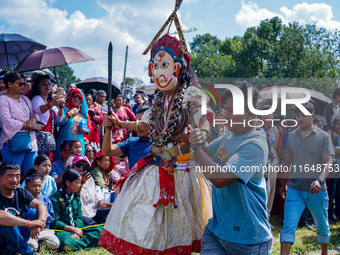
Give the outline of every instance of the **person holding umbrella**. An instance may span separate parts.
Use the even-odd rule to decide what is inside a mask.
[[[33,167],[34,161],[37,155],[38,148],[36,139],[35,130],[41,130],[42,125],[38,124],[39,118],[38,114],[35,113],[30,100],[22,94],[24,84],[24,77],[15,71],[9,71],[4,77],[5,84],[7,91],[4,95],[0,96],[0,103],[1,107],[0,116],[0,128],[2,131],[0,137],[0,148],[2,156],[7,161],[14,161],[20,166],[24,174],[28,171],[29,168]],[[22,143],[18,147],[18,142],[20,139]]]
[[[88,119],[88,106],[86,101],[85,96],[81,90],[77,89],[74,89],[70,92],[69,101],[65,106],[64,109],[65,114],[60,122],[56,123],[57,126],[60,126],[60,130],[56,140],[57,144],[57,148],[55,158],[59,159],[61,158],[60,145],[63,141],[68,140],[79,140],[81,143],[83,148],[85,148],[84,138],[84,134],[90,133],[90,129],[87,126],[89,122]],[[80,155],[84,155],[84,149],[83,149]]]

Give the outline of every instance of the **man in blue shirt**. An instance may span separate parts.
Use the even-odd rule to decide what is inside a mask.
[[[109,156],[115,156],[128,157],[129,163],[129,169],[131,169],[134,165],[136,163],[144,156],[148,154],[151,149],[150,143],[148,137],[148,130],[144,131],[137,131],[138,137],[132,137],[120,143],[112,145],[110,151]],[[136,119],[141,120],[143,115],[145,111],[147,111],[150,107],[146,105],[142,105],[137,110]]]
[[[137,114],[137,109],[143,105],[143,101],[142,97],[140,93],[136,93],[134,96],[134,100],[136,104],[133,106],[133,110],[134,114]]]
[[[268,147],[264,133],[256,130],[247,124],[249,120],[255,118],[246,105],[244,115],[233,115],[233,99],[231,91],[226,90],[222,98],[226,111],[226,117],[229,131],[224,135],[208,145],[204,140],[200,129],[191,130],[190,143],[200,170],[212,183],[212,194],[213,216],[205,227],[201,244],[202,248],[200,254],[270,254],[272,245],[272,237],[266,209],[266,185],[263,175],[262,167],[267,165]],[[236,86],[244,93],[244,98],[247,98],[248,88],[252,88],[253,93],[251,96],[256,109],[258,98],[258,91],[253,85],[244,81]]]
[[[52,163],[52,166],[51,171],[49,175],[53,177],[55,180],[58,187],[60,187],[62,183],[62,177],[64,173],[66,170],[66,164],[67,160],[72,154],[70,150],[69,145],[70,141],[65,141],[60,145],[60,149],[62,157],[62,158]]]

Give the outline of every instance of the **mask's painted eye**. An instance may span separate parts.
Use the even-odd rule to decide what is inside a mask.
[[[154,66],[155,69],[158,69],[159,68],[159,64],[157,63],[155,63]]]
[[[168,67],[169,65],[169,63],[167,62],[162,62],[161,64],[161,68],[164,69]]]

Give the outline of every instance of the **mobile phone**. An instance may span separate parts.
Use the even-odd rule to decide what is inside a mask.
[[[57,92],[56,96],[59,97],[60,96],[64,96],[64,98],[66,94],[65,93],[65,89],[60,87],[58,89],[57,87]],[[64,103],[60,103],[59,106],[59,108],[63,108],[64,107]]]
[[[66,91],[62,88],[61,87],[57,88],[57,96],[56,94],[57,98],[59,96],[64,95],[64,91]]]
[[[83,163],[83,171],[86,172],[90,172],[90,164],[88,163]]]

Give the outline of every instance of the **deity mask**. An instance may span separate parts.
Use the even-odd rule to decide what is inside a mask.
[[[183,54],[183,52],[180,41],[178,41],[175,37],[171,37],[170,35],[166,34],[157,41],[153,46],[151,50],[151,57],[149,65],[149,75],[154,83],[159,90],[168,91],[174,89],[178,84],[178,77],[183,67],[186,68],[186,64],[190,62],[190,58],[187,54]]]
[[[180,69],[182,65],[179,62],[175,63],[174,59],[167,52],[162,50],[158,52],[154,58],[153,62],[149,63],[149,68],[152,74],[151,78],[152,80],[156,85],[158,89],[166,91],[172,90],[177,84],[178,76]]]

